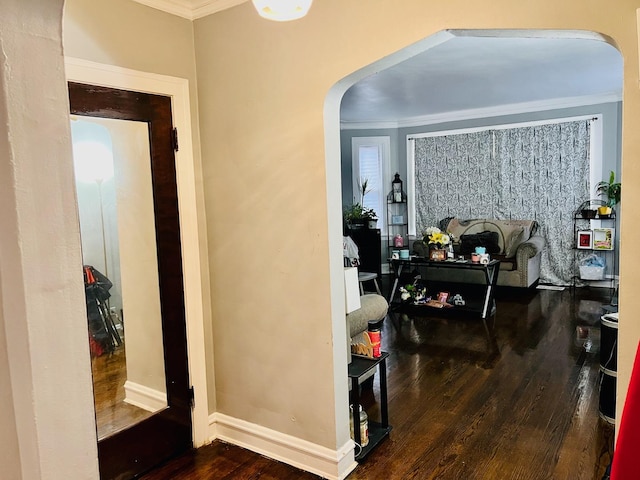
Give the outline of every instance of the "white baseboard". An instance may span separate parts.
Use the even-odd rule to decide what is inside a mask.
[[[352,440],[348,440],[339,450],[334,450],[242,420],[219,413],[215,413],[209,416],[210,440],[218,439],[239,446],[330,480],[343,480],[354,470],[358,463],[354,459],[354,444]]]
[[[167,406],[167,397],[165,393],[131,381],[127,380],[124,385],[125,393],[125,402],[151,412],[155,412]]]

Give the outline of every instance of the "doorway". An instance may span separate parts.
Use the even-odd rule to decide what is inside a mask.
[[[74,149],[83,250],[89,338],[94,366],[94,392],[98,430],[98,447],[101,478],[131,478],[192,446],[191,391],[188,371],[182,261],[170,97],[93,86],[70,82],[69,87],[70,111],[77,124],[74,128]]]

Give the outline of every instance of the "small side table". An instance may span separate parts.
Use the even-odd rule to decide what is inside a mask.
[[[359,405],[360,399],[359,382],[361,377],[371,370],[379,366],[380,384],[380,422],[368,420],[369,442],[355,457],[356,460],[362,460],[376,446],[385,438],[388,436],[392,428],[388,422],[387,386],[386,375],[386,360],[389,355],[387,352],[382,352],[379,358],[371,359],[366,357],[355,355],[352,356],[352,361],[348,366],[348,374],[351,384],[354,408],[353,420],[354,428],[354,441],[359,445],[361,444],[360,431],[360,419],[358,414],[357,405]]]

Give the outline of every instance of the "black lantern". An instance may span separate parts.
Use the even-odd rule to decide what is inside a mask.
[[[393,181],[392,182],[392,203],[403,203],[403,183],[400,178],[399,173],[396,173]]]

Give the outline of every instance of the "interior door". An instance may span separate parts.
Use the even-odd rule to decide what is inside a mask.
[[[70,109],[83,255],[88,327],[93,375],[101,479],[129,479],[192,447],[191,392],[188,373],[183,279],[171,106],[169,97],[69,82]]]

